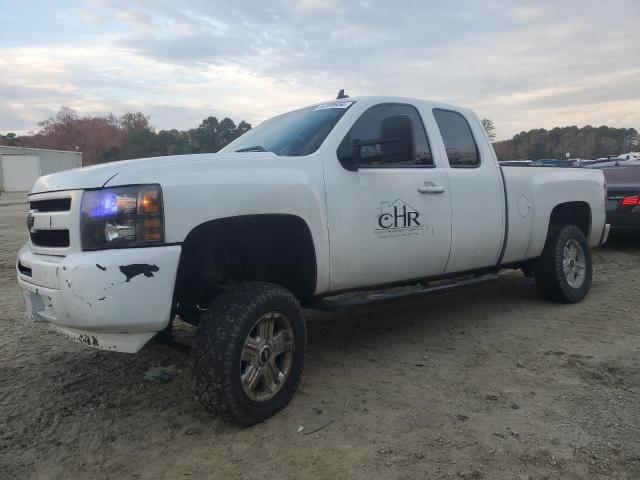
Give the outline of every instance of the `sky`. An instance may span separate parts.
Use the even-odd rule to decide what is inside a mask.
[[[61,106],[69,106],[82,115],[144,111],[157,129],[193,129],[208,115],[248,121],[254,125],[280,112],[333,98],[342,87],[351,95],[395,95],[430,99],[471,107],[482,117],[493,119],[500,140],[525,130],[570,125],[640,127],[640,0],[543,0],[529,1],[481,0],[273,0],[184,0],[0,1],[0,134],[11,131],[21,134],[37,130],[39,122],[55,114]]]

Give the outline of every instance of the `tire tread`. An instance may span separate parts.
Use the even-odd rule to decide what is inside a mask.
[[[592,280],[592,263],[590,251],[586,238],[580,229],[573,225],[552,225],[549,230],[546,242],[541,257],[537,259],[534,269],[534,278],[540,295],[547,300],[564,303],[575,303],[583,299],[590,289]],[[566,281],[563,270],[562,261],[563,250],[566,243],[570,239],[574,239],[580,243],[585,253],[586,278],[582,286],[578,289],[572,288]]]
[[[289,291],[280,286],[264,282],[251,282],[242,284],[216,298],[207,310],[202,314],[191,351],[193,392],[196,398],[205,410],[237,425],[245,427],[255,424],[274,414],[288,403],[294,395],[302,375],[303,364],[299,366],[299,373],[294,366],[290,375],[294,375],[293,383],[280,391],[285,393],[279,397],[279,406],[271,413],[265,416],[252,414],[238,401],[232,385],[234,349],[236,342],[243,342],[245,338],[239,338],[243,329],[248,321],[253,321],[247,315],[255,306],[274,300],[285,301],[298,311],[301,319],[302,313],[298,301]],[[306,329],[302,320],[305,345],[299,346],[304,350],[306,346]]]

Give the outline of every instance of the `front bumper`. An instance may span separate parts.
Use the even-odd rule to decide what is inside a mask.
[[[19,252],[17,266],[18,283],[22,290],[28,315],[35,323],[48,324],[64,335],[81,343],[97,348],[132,353],[139,351],[150,338],[167,326],[170,319],[173,293],[181,250],[180,246],[122,249],[72,253],[64,257],[35,254],[27,243]]]

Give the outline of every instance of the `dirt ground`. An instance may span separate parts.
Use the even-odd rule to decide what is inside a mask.
[[[16,252],[26,238],[24,196],[3,194],[0,200],[0,479],[170,479],[231,478],[426,479],[449,478],[528,479],[640,478],[640,239],[613,239],[608,246],[594,251],[595,277],[591,294],[579,305],[558,305],[539,300],[532,282],[517,272],[501,275],[498,281],[463,292],[335,314],[308,313],[309,346],[304,377],[294,401],[283,412],[253,428],[239,430],[205,414],[191,397],[188,357],[154,342],[137,355],[96,351],[28,325],[23,318],[23,304],[13,275]],[[146,383],[142,374],[153,366],[173,366],[181,372],[167,384]],[[182,335],[191,333],[184,325]]]

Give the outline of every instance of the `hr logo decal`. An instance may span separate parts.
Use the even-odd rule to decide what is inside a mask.
[[[376,218],[376,225],[374,229],[374,234],[380,238],[396,238],[421,234],[425,227],[423,224],[423,214],[402,200],[398,199],[393,202],[381,202],[379,213]]]

